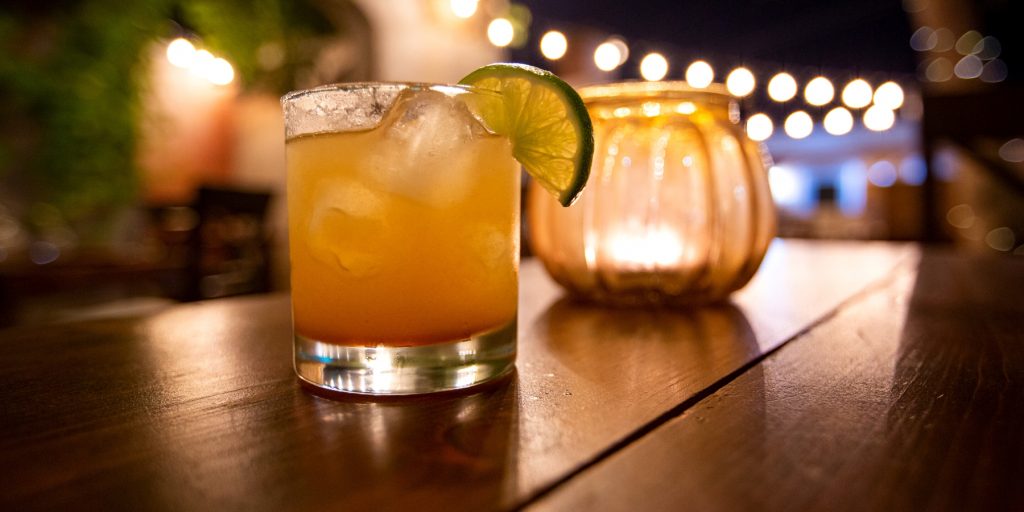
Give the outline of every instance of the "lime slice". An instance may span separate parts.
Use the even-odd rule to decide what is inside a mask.
[[[568,206],[576,200],[586,183],[590,170],[594,146],[592,123],[581,98],[572,87],[550,72],[529,65],[500,63],[484,66],[474,71],[461,80],[461,84],[499,92],[500,96],[479,101],[477,106],[478,114],[492,131],[510,138],[514,156],[532,177],[557,197],[563,206]]]

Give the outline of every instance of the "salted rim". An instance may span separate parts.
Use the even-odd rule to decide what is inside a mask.
[[[396,91],[407,90],[434,90],[450,96],[466,93],[476,93],[500,95],[500,92],[459,84],[447,84],[423,82],[412,82],[390,81],[371,82],[351,82],[327,84],[311,88],[288,92],[280,98],[282,105],[311,94],[327,92],[345,92],[375,88],[382,88]]]

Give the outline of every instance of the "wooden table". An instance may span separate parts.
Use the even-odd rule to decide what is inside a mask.
[[[179,306],[148,318],[97,321],[0,332],[0,510],[495,510],[525,508],[533,510],[1024,510],[1024,260],[1007,257],[980,259],[908,245],[790,241],[776,242],[758,276],[728,304],[689,311],[607,310],[568,302],[535,261],[522,264],[519,371],[509,379],[474,392],[401,399],[348,398],[337,402],[309,394],[292,374],[288,297],[283,295],[219,300]]]

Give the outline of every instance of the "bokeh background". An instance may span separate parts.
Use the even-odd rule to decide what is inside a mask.
[[[175,302],[287,289],[283,126],[278,97],[288,91],[332,82],[378,80],[453,82],[478,66],[497,61],[526,62],[550,69],[576,86],[620,80],[689,80],[691,84],[726,83],[737,98],[749,135],[765,144],[775,162],[768,172],[783,237],[922,241],[961,250],[1016,256],[1024,255],[1024,163],[1021,25],[1010,0],[839,0],[827,2],[766,0],[709,2],[580,0],[255,0],[55,0],[0,4],[0,305],[0,326],[152,310]]]

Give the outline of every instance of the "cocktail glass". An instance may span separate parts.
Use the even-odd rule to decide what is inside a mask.
[[[286,124],[287,177],[295,370],[301,380],[322,388],[365,394],[416,394],[463,388],[496,378],[512,370],[515,359],[519,248],[519,168],[508,140],[489,131],[474,114],[474,105],[498,94],[466,87],[409,83],[362,83],[327,86],[290,93],[282,98]]]

